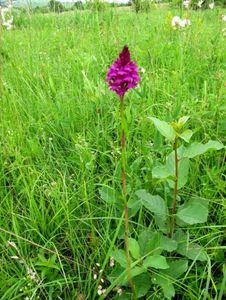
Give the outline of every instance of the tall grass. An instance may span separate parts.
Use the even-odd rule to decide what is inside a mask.
[[[163,153],[168,151],[147,118],[151,114],[169,121],[181,115],[191,115],[191,126],[195,131],[195,136],[204,142],[211,138],[223,141],[225,126],[225,92],[224,81],[225,41],[221,33],[220,11],[193,12],[191,28],[183,32],[173,31],[170,26],[171,17],[175,12],[163,8],[154,10],[149,14],[135,14],[129,11],[106,11],[102,13],[78,12],[59,15],[34,15],[20,19],[15,30],[1,33],[1,58],[2,70],[0,139],[1,143],[0,168],[1,199],[0,220],[0,299],[37,299],[38,295],[43,299],[92,299],[95,292],[92,270],[96,263],[103,263],[115,239],[121,236],[118,222],[121,218],[113,208],[101,200],[98,190],[102,185],[110,185],[116,189],[120,188],[120,150],[118,126],[119,119],[117,98],[109,91],[105,81],[106,70],[124,44],[129,44],[132,55],[138,65],[144,67],[146,71],[138,88],[128,93],[126,113],[128,122],[127,140],[128,144],[128,185],[131,192],[143,187],[156,192],[162,185],[151,177],[151,167],[164,158],[156,153],[156,147],[162,147]],[[189,198],[190,193],[211,200],[209,223],[196,229],[191,238],[199,241],[207,250],[210,260],[204,268],[189,269],[183,281],[178,282],[178,299],[221,299],[223,276],[222,272],[224,244],[225,220],[223,199],[225,186],[223,152],[207,154],[192,163],[190,180],[183,193]],[[38,272],[40,279],[44,271],[44,279],[37,284],[28,280],[25,268],[21,262],[10,257],[15,255],[15,249],[6,245],[9,240],[14,241],[26,262]],[[135,232],[144,225],[154,226],[142,210],[131,220]],[[41,253],[48,259],[55,255],[52,266],[40,265]],[[153,290],[149,299],[156,299],[157,291]]]

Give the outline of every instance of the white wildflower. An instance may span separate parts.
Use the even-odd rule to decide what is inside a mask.
[[[93,278],[95,281],[97,279],[97,275],[98,274],[94,273]]]
[[[13,241],[9,241],[7,242],[8,246],[10,246],[16,249],[17,251],[18,249],[16,245]]]
[[[111,257],[110,258],[110,267],[114,267],[115,264],[115,260],[113,256]]]
[[[140,73],[144,74],[146,72],[145,68],[141,67],[140,66],[139,72],[140,70]]]
[[[172,19],[171,25],[174,27],[180,26],[180,24],[181,20],[179,16],[174,16]]]
[[[121,289],[123,288],[118,288],[117,291],[118,294],[121,295],[122,295],[123,290]]]
[[[226,15],[222,15],[222,21],[226,22]]]
[[[209,6],[210,9],[213,9],[215,5],[214,2],[212,3],[210,3]]]
[[[20,258],[17,256],[10,256],[11,260],[12,259],[18,260]]]
[[[183,28],[187,26],[190,26],[191,25],[191,21],[188,19],[181,19],[180,17],[176,16],[174,18],[173,16],[172,23],[172,27],[173,25],[174,29],[181,28],[179,27]]]
[[[190,0],[186,0],[182,2],[184,3],[183,4],[186,9],[188,9],[190,4]]]
[[[203,1],[204,0],[200,0],[201,1],[198,1],[197,5],[200,9],[202,7]]]

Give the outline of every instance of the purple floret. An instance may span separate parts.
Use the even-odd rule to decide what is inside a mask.
[[[119,55],[119,56],[111,66],[108,71],[106,79],[107,83],[108,82],[110,89],[115,91],[120,97],[123,97],[126,91],[129,89],[136,87],[140,79],[138,71],[138,68],[135,62],[131,60],[129,51],[128,46],[124,46],[123,50],[122,51]]]

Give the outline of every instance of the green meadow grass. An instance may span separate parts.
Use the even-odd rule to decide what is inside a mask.
[[[222,34],[223,24],[220,17],[222,11],[218,9],[191,13],[192,27],[183,31],[173,31],[170,24],[171,17],[179,12],[165,8],[155,9],[148,14],[108,10],[102,13],[78,12],[59,15],[36,15],[17,17],[17,28],[12,31],[1,31],[1,59],[0,160],[0,299],[94,299],[96,290],[92,270],[96,263],[103,263],[116,237],[119,244],[121,233],[115,230],[121,217],[112,207],[101,200],[99,190],[101,186],[108,185],[120,191],[120,147],[118,126],[119,120],[118,110],[119,104],[117,96],[108,89],[105,81],[106,71],[124,45],[128,43],[133,59],[145,70],[138,88],[127,93],[126,98],[128,160],[128,183],[131,194],[142,187],[157,194],[163,192],[163,185],[151,177],[151,168],[158,162],[163,162],[165,156],[171,149],[160,139],[147,116],[155,116],[168,121],[174,120],[184,115],[190,115],[190,128],[196,131],[193,140],[207,141],[213,139],[224,142],[226,124],[225,119],[225,39]],[[225,224],[224,197],[225,187],[223,151],[208,153],[192,162],[188,184],[179,194],[186,199],[193,195],[210,200],[210,210],[208,223],[195,227],[190,231],[191,239],[203,245],[208,253],[209,261],[192,266],[180,281],[176,282],[178,299],[222,299],[226,275],[223,271],[225,244]],[[16,249],[7,245],[7,241],[14,241],[27,265],[44,274],[44,280],[38,283],[28,281],[25,264],[10,257],[18,254]],[[142,226],[155,227],[147,212],[141,210],[131,221],[131,233],[136,234]],[[148,299],[156,299],[160,292],[153,289]],[[40,256],[44,254],[48,262],[44,263]]]

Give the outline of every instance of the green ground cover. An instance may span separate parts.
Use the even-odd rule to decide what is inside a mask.
[[[167,8],[155,9],[149,13],[136,14],[130,11],[113,10],[97,13],[85,11],[61,14],[21,16],[16,17],[16,28],[11,31],[1,31],[1,117],[0,138],[1,144],[0,167],[0,197],[1,201],[0,218],[0,299],[98,299],[96,282],[93,277],[93,268],[98,263],[102,264],[109,259],[109,250],[115,238],[115,246],[123,247],[122,230],[118,226],[122,214],[111,201],[103,201],[100,191],[107,186],[120,194],[120,159],[119,102],[115,94],[108,89],[105,81],[106,71],[124,45],[128,44],[133,58],[139,66],[144,68],[139,86],[126,94],[126,102],[128,162],[127,177],[129,193],[133,199],[137,190],[144,189],[153,194],[159,194],[166,200],[169,189],[167,183],[152,177],[152,168],[165,160],[166,155],[170,153],[170,146],[156,131],[148,116],[154,116],[169,122],[185,115],[191,116],[188,127],[194,131],[193,139],[205,143],[210,139],[225,142],[225,38],[222,33],[224,25],[221,19],[222,10],[193,11],[190,17],[192,25],[184,30],[172,30],[171,18],[180,12]],[[193,159],[190,164],[190,173],[187,183],[179,193],[180,201],[190,200],[191,195],[209,202],[209,214],[207,222],[186,227],[190,240],[199,244],[206,252],[208,259],[204,261],[189,260],[187,271],[173,283],[177,294],[174,299],[222,299],[225,292],[226,271],[224,267],[225,235],[225,205],[224,150],[207,152],[202,156]],[[157,228],[151,213],[140,207],[138,212],[130,217],[130,235],[135,238],[144,227],[153,230]],[[142,299],[164,299],[161,288],[152,284],[147,295]],[[106,277],[111,271],[108,262],[103,273],[106,286],[110,285]],[[112,290],[107,299],[119,299]],[[38,273],[36,279],[32,280],[32,270]],[[172,251],[171,257],[178,256]]]

